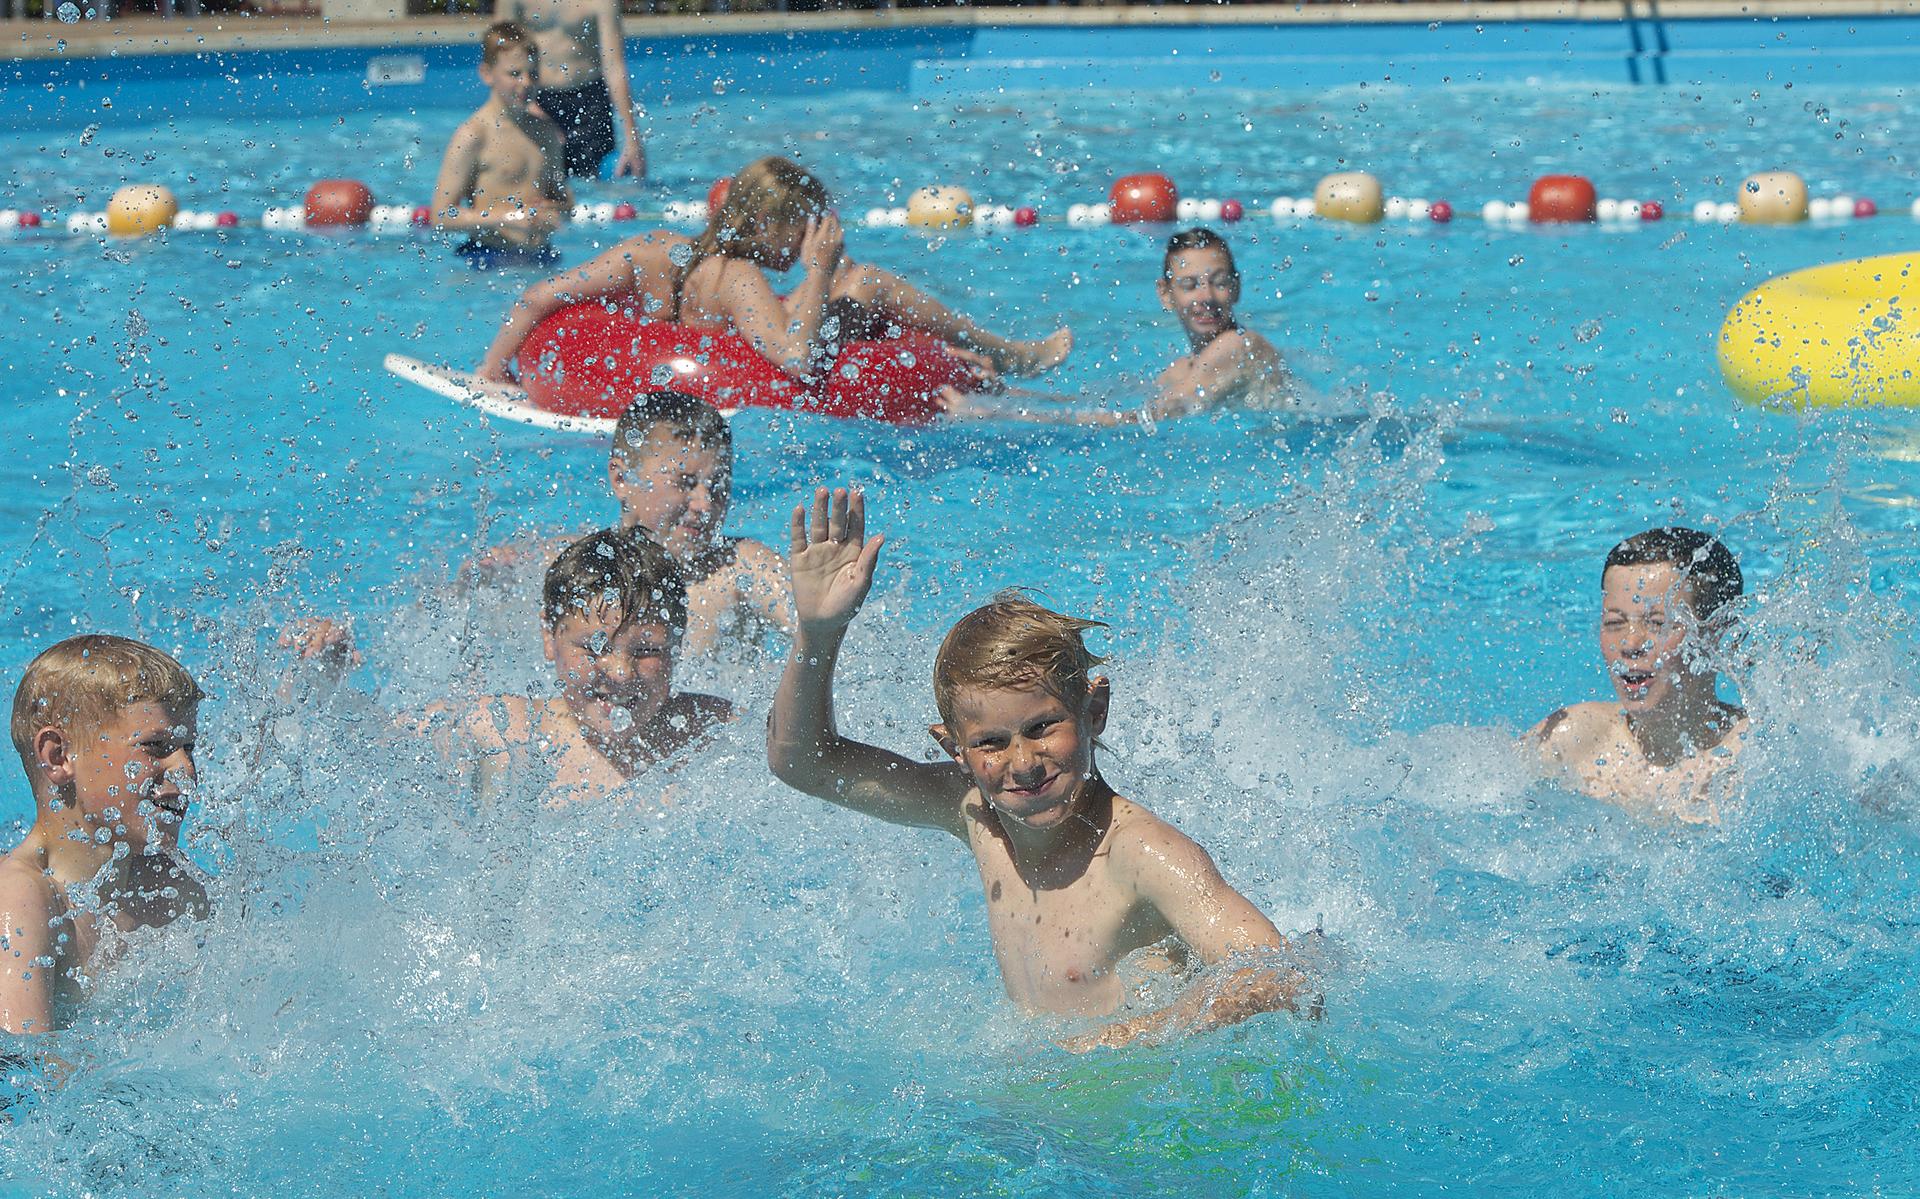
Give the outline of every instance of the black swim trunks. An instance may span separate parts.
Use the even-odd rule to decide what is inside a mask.
[[[616,132],[610,94],[603,79],[595,79],[573,87],[535,90],[533,99],[545,113],[559,125],[564,137],[564,158],[567,174],[577,176],[597,176],[603,161],[616,147]]]
[[[463,259],[475,270],[487,270],[517,267],[528,267],[550,269],[559,265],[561,259],[558,251],[551,244],[538,247],[506,247],[485,245],[473,240],[468,240],[455,248],[455,254]]]

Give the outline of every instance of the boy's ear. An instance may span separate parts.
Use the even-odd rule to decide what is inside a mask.
[[[942,750],[957,762],[961,761],[958,742],[953,738],[944,722],[928,726],[928,731],[940,746]]]
[[[542,641],[544,657],[550,662],[556,661],[556,648],[554,630],[543,625],[542,630]]]
[[[1097,737],[1104,733],[1110,707],[1111,690],[1109,678],[1100,676],[1090,680],[1084,709],[1089,730],[1092,736]]]
[[[35,757],[44,778],[53,785],[62,786],[72,784],[74,777],[74,760],[73,747],[64,731],[56,727],[48,726],[40,729],[35,733],[33,742]]]
[[[1163,308],[1171,313],[1177,311],[1177,306],[1172,296],[1169,281],[1164,274],[1155,282],[1155,292]]]

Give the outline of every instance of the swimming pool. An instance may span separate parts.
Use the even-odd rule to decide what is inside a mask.
[[[1306,415],[1175,422],[1150,431],[886,430],[763,413],[742,415],[734,528],[775,541],[794,494],[819,479],[861,481],[894,543],[844,666],[843,721],[899,748],[925,748],[932,638],[994,588],[1021,582],[1111,622],[1117,701],[1107,773],[1195,835],[1284,930],[1323,925],[1341,952],[1321,1024],[1271,1018],[1179,1047],[1074,1060],[1000,998],[971,869],[936,837],[871,826],[783,790],[766,776],[756,714],[700,759],[666,813],[467,813],[375,733],[379,723],[350,695],[262,724],[280,682],[267,631],[298,610],[357,614],[384,706],[418,703],[454,673],[469,625],[492,636],[491,677],[524,677],[538,657],[509,614],[413,600],[501,525],[601,519],[600,445],[482,423],[381,373],[386,351],[470,364],[528,275],[476,275],[424,240],[241,232],[132,244],[60,236],[0,245],[11,276],[1,657],[10,678],[54,634],[100,625],[174,644],[211,690],[196,853],[218,872],[215,921],[142,947],[106,988],[83,1075],[0,1133],[0,1153],[19,1193],[554,1193],[1428,1194],[1433,1191],[1735,1194],[1909,1191],[1916,1054],[1911,619],[1917,475],[1913,419],[1898,413],[1780,416],[1739,408],[1717,380],[1710,338],[1738,294],[1783,269],[1911,247],[1913,224],[1890,218],[1785,231],[1670,223],[1634,230],[1244,224],[1231,233],[1246,281],[1243,319],[1271,333],[1317,391]],[[1648,91],[1572,85],[1061,93],[934,101],[875,94],[680,100],[655,115],[659,197],[691,197],[752,153],[795,155],[864,207],[930,182],[963,182],[980,200],[1065,207],[1133,168],[1167,169],[1191,195],[1300,195],[1325,171],[1361,165],[1402,195],[1517,198],[1538,173],[1578,169],[1612,195],[1697,199],[1765,166],[1793,166],[1817,189],[1911,198],[1919,107],[1910,89],[1805,85]],[[1718,831],[1657,829],[1528,783],[1506,748],[1512,731],[1603,684],[1590,641],[1599,558],[1622,533],[1673,520],[1724,530],[1760,595],[1741,686],[1762,731],[1749,802]],[[421,194],[457,109],[0,136],[24,194],[105,193],[134,178],[251,211],[350,169],[384,198]],[[1150,300],[1158,231],[1047,229],[937,240],[859,229],[849,248],[1010,325],[1070,320],[1081,339],[1061,391],[1115,395],[1178,348]],[[772,665],[714,669],[704,682],[764,709]],[[569,261],[618,235],[618,227],[566,232]]]

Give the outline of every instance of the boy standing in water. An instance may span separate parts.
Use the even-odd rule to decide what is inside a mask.
[[[614,178],[630,175],[639,180],[646,175],[646,158],[638,127],[640,109],[632,100],[618,0],[507,0],[498,13],[530,30],[538,47],[538,89],[533,98],[542,112],[559,124],[565,139],[565,169],[569,175],[596,177],[604,158],[616,148],[616,122],[625,128],[619,139],[620,154],[613,171]]]
[[[1157,395],[1147,411],[1153,417],[1176,416],[1224,405],[1268,406],[1288,402],[1293,382],[1277,351],[1264,337],[1237,324],[1232,310],[1240,297],[1240,277],[1225,239],[1211,230],[1198,228],[1175,234],[1168,242],[1156,291],[1163,307],[1175,315],[1189,341],[1190,352],[1166,368],[1156,380]]]
[[[818,490],[809,518],[804,506],[793,511],[790,571],[800,628],[770,718],[768,752],[773,773],[796,789],[893,823],[943,830],[969,845],[986,894],[990,931],[1007,994],[1034,1013],[1106,1017],[1121,1005],[1126,991],[1116,970],[1127,955],[1173,936],[1208,966],[1236,962],[1223,976],[1192,988],[1170,1007],[1118,1022],[1067,1044],[1076,1051],[1231,1024],[1263,1011],[1295,1006],[1307,984],[1298,968],[1270,959],[1287,945],[1264,915],[1223,880],[1202,848],[1108,786],[1094,763],[1095,740],[1105,727],[1110,691],[1081,635],[1096,623],[1053,613],[1021,597],[1004,597],[962,619],[946,636],[935,662],[935,696],[942,720],[929,729],[952,763],[923,764],[837,734],[832,715],[832,676],[844,633],[871,586],[882,537],[866,538],[862,495]]]
[[[178,836],[196,774],[193,755],[200,688],[176,660],[149,645],[116,636],[84,635],[64,640],[40,654],[28,667],[16,692],[11,722],[13,740],[33,788],[36,817],[23,842],[0,860],[0,1028],[17,1035],[68,1027],[96,972],[112,964],[120,936],[137,928],[163,926],[184,915],[205,916],[205,890],[179,852]]]
[[[478,73],[491,92],[489,100],[456,130],[443,159],[432,200],[436,227],[467,232],[468,240],[456,252],[484,263],[503,254],[519,254],[539,260],[552,255],[548,240],[570,212],[571,196],[564,171],[560,132],[550,119],[528,108],[536,60],[531,38],[520,26],[505,21],[489,26],[483,35],[483,59]]]
[[[723,638],[752,643],[768,627],[790,632],[792,621],[784,567],[775,551],[755,539],[722,535],[732,482],[732,438],[728,423],[706,402],[684,393],[664,390],[645,394],[628,407],[616,424],[606,478],[619,507],[619,526],[644,532],[675,558],[685,584],[687,614],[684,647],[690,653],[709,653]],[[474,565],[483,573],[508,564],[530,552],[503,546],[484,555]],[[542,558],[557,552],[563,540],[542,543]]]
[[[1656,528],[1633,536],[1613,548],[1603,565],[1600,645],[1617,701],[1579,703],[1552,713],[1530,732],[1528,741],[1551,772],[1582,793],[1644,815],[1698,823],[1718,822],[1720,801],[1731,788],[1736,760],[1749,727],[1744,710],[1717,698],[1717,674],[1704,659],[1711,643],[1726,632],[1734,617],[1724,607],[1743,593],[1743,576],[1731,552],[1716,538],[1690,528]]]

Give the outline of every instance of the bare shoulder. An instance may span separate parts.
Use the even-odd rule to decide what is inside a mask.
[[[45,928],[57,905],[52,881],[24,846],[0,858],[0,912],[5,912],[11,921],[26,921],[17,927],[0,930],[0,934],[10,938],[21,933]]]
[[[736,560],[741,567],[749,571],[758,572],[768,570],[784,573],[785,567],[784,557],[764,543],[752,538],[743,537],[736,539],[734,548]]]
[[[732,703],[725,698],[701,693],[685,692],[675,692],[663,708],[663,715],[683,718],[689,726],[703,729],[719,723],[731,723],[736,717],[736,711]]]
[[[534,723],[534,704],[525,697],[514,695],[479,696],[459,703],[462,732],[479,748],[488,752],[497,752],[531,739]]]
[[[1105,848],[1112,868],[1122,877],[1138,883],[1169,876],[1204,877],[1217,873],[1211,857],[1203,847],[1169,823],[1137,804],[1116,796]]]
[[[1527,735],[1526,740],[1544,753],[1565,757],[1570,753],[1602,741],[1613,731],[1619,720],[1618,708],[1603,702],[1589,701],[1560,708],[1541,720]]]

